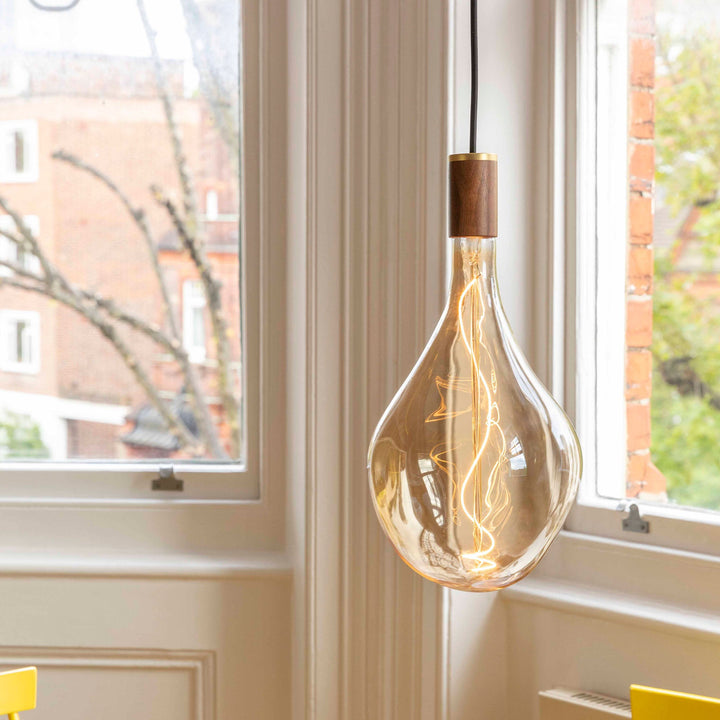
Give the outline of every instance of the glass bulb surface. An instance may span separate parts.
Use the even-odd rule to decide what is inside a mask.
[[[453,273],[448,304],[422,356],[380,420],[369,449],[368,466],[371,494],[380,523],[402,559],[424,577],[452,588],[474,591],[498,590],[523,578],[538,563],[561,528],[575,496],[581,472],[581,453],[578,439],[567,416],[536,377],[514,339],[500,301],[495,274],[495,238],[457,238],[453,241]]]

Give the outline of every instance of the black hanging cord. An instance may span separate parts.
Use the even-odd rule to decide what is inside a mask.
[[[470,124],[469,153],[476,153],[476,138],[478,93],[478,44],[477,21],[477,0],[471,0],[471,4],[470,8],[471,14],[470,26],[471,32],[471,90],[470,113]]]

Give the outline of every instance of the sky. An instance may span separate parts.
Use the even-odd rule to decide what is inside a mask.
[[[14,3],[16,42],[20,50],[69,51],[84,53],[133,56],[149,56],[149,50],[135,0],[79,0],[78,5],[68,12],[44,12],[33,7],[29,0],[0,0],[1,3]],[[158,31],[157,40],[160,55],[167,58],[186,59],[191,57],[191,49],[185,31],[184,21],[179,0],[144,0],[151,23]],[[48,4],[61,5],[64,0],[43,0]]]
[[[657,0],[656,9],[659,30],[681,30],[685,27],[708,26],[720,27],[720,3],[709,0]]]

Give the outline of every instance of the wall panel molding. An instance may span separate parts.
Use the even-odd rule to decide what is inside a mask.
[[[40,697],[42,693],[42,668],[57,668],[77,670],[87,669],[108,671],[134,669],[151,671],[156,670],[168,670],[189,673],[191,678],[190,682],[193,690],[193,717],[197,720],[216,720],[215,695],[215,672],[216,660],[214,651],[177,651],[148,649],[79,648],[17,646],[13,647],[0,647],[0,665],[16,667],[34,665],[38,667],[39,673],[38,683]]]
[[[371,432],[397,387],[410,371],[439,314],[444,293],[445,208],[448,84],[448,5],[430,0],[403,0],[396,3],[307,0],[307,303],[308,343],[306,531],[305,653],[306,691],[305,718],[401,720],[444,718],[443,592],[414,575],[395,555],[375,519],[367,488],[366,454]]]

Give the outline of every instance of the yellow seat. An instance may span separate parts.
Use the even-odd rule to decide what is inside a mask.
[[[716,699],[647,687],[632,685],[630,689],[632,716],[633,720],[720,720],[720,699]]]
[[[36,704],[37,670],[34,666],[0,673],[0,715],[8,714],[9,720],[18,720],[18,712],[34,709]]]

